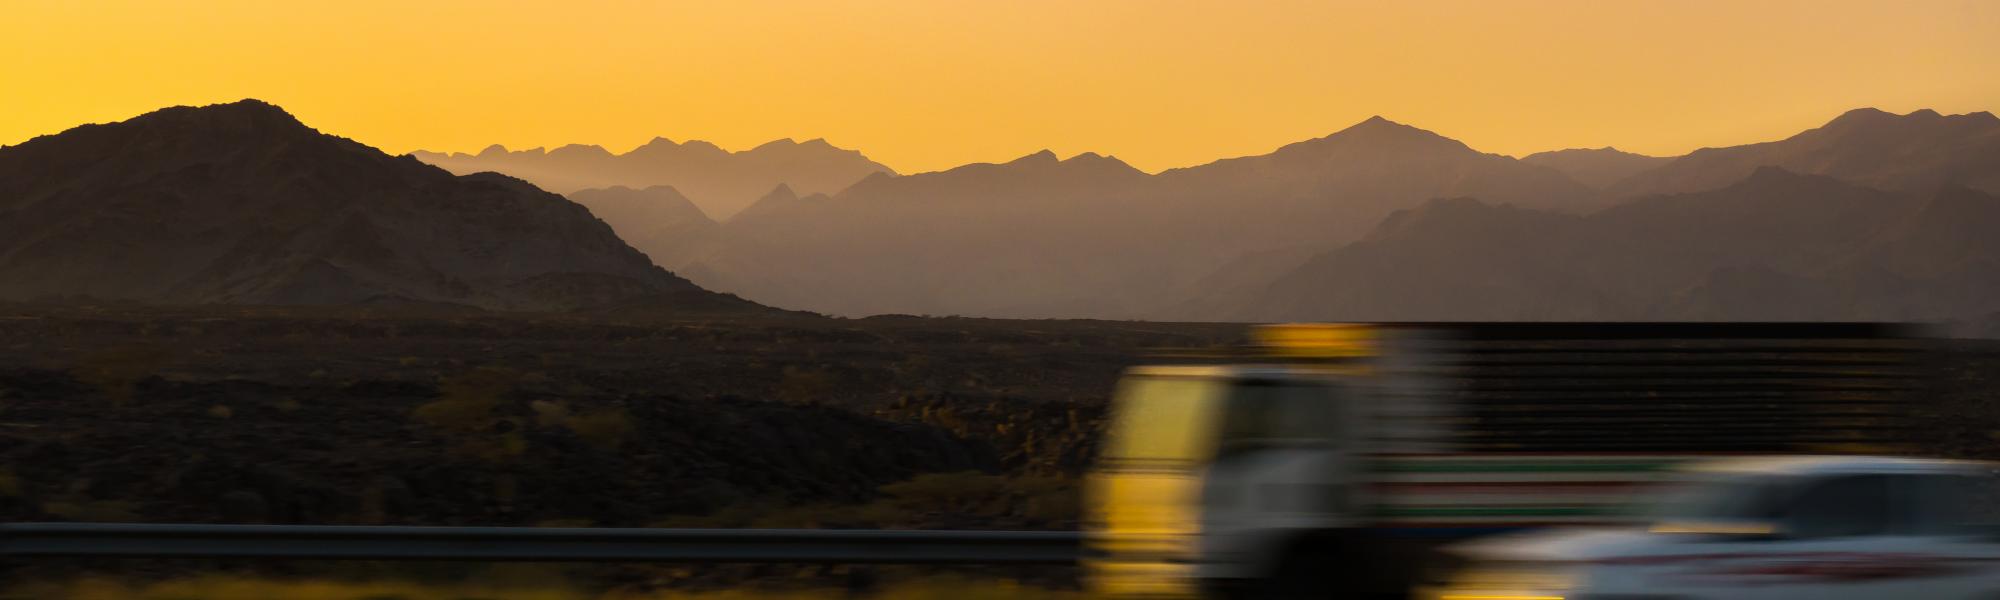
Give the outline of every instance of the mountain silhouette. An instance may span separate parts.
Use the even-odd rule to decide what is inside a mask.
[[[1421,129],[1376,116],[1327,136],[1284,146],[1269,154],[1221,160],[1199,166],[1166,171],[1160,175],[1169,185],[1199,196],[1222,194],[1258,197],[1273,210],[1320,212],[1323,219],[1311,224],[1317,227],[1332,226],[1356,236],[1392,211],[1416,205],[1431,198],[1469,196],[1525,207],[1570,210],[1584,207],[1594,196],[1593,191],[1554,169],[1526,163],[1506,156],[1479,152],[1458,141]]]
[[[1672,158],[1648,156],[1621,151],[1611,147],[1593,149],[1569,149],[1536,153],[1523,157],[1522,162],[1552,168],[1583,184],[1598,188],[1605,188],[1639,173],[1659,167],[1673,160]]]
[[[114,124],[87,125],[0,149],[0,297],[16,300],[69,296],[165,303],[342,304],[387,300],[452,303],[499,309],[552,310],[649,299],[662,305],[707,309],[756,307],[734,297],[707,292],[654,265],[581,206],[512,178],[493,174],[461,176],[309,128],[275,105],[249,100],[212,106],[167,108]]]
[[[1712,191],[1650,196],[1585,216],[1494,205],[1468,199],[1434,201],[1388,218],[1363,240],[1319,255],[1255,293],[1190,303],[1204,318],[1269,320],[1957,320],[1991,314],[2000,303],[2000,241],[1982,233],[2000,225],[2000,198],[1960,186],[1921,196],[1874,190],[1831,178],[1764,167],[1732,185]]]
[[[2000,194],[2000,130],[2000,119],[1987,112],[1945,116],[1931,110],[1918,110],[1902,116],[1866,107],[1850,111],[1817,128],[1777,141],[1722,148],[1702,148],[1657,168],[1631,176],[1610,188],[1616,194],[1626,196],[1708,190],[1727,186],[1763,166],[1775,166],[1798,173],[1822,175],[1882,190],[1927,193],[1951,184]]]
[[[0,151],[0,301],[74,295],[164,302],[345,303],[390,299],[538,310],[612,306],[743,307],[746,301],[702,291],[723,289],[767,304],[853,316],[887,313],[1224,320],[1633,319],[1910,319],[2000,323],[2000,205],[1992,188],[2000,171],[2000,127],[1992,115],[1858,110],[1784,140],[1655,159],[1607,148],[1539,153],[1517,160],[1379,117],[1265,153],[1148,175],[1109,155],[1039,151],[1008,161],[899,176],[823,141],[780,141],[733,153],[703,142],[657,139],[621,156],[591,145],[439,157],[581,183],[605,177],[685,175],[730,188],[740,210],[719,215],[686,187],[658,183],[570,188],[568,201],[514,177],[488,172],[462,176],[309,129],[274,106],[250,101],[209,107],[167,109],[117,124],[86,126]],[[803,184],[771,173],[819,172],[842,155],[841,183]]]
[[[495,144],[476,154],[415,152],[416,158],[460,174],[489,171],[520,177],[548,190],[566,194],[585,189],[620,187],[639,189],[662,185],[673,187],[714,219],[728,219],[777,185],[784,184],[807,193],[834,193],[873,173],[894,173],[856,151],[838,148],[819,138],[800,143],[789,139],[775,140],[745,151],[730,152],[705,141],[678,142],[658,137],[625,154],[615,154],[595,145],[566,145],[549,152],[539,148],[511,152]]]

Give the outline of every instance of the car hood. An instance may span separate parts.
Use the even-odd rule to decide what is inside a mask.
[[[1659,535],[1640,529],[1578,529],[1547,531],[1494,536],[1452,546],[1449,551],[1466,557],[1481,560],[1580,562],[1663,553],[1666,547]]]

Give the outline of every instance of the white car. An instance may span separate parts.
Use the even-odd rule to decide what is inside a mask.
[[[1420,596],[1448,600],[1709,600],[1740,599],[1858,600],[2000,599],[2000,530],[1986,529],[1983,512],[1995,509],[1994,465],[1957,461],[1864,457],[1786,457],[1703,462],[1690,471],[1688,480],[1662,496],[1653,523],[1644,528],[1556,531],[1490,538],[1454,547],[1449,553],[1464,562]]]

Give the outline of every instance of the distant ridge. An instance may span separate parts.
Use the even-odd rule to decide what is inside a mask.
[[[1521,158],[1522,162],[1549,167],[1561,172],[1582,183],[1598,188],[1605,188],[1639,173],[1665,165],[1674,159],[1667,157],[1657,157],[1625,152],[1612,147],[1593,149],[1568,149],[1536,153]]]
[[[560,193],[622,186],[635,189],[664,185],[673,187],[713,218],[727,219],[748,206],[775,185],[786,184],[805,193],[834,193],[874,173],[895,174],[889,167],[874,162],[857,151],[835,147],[822,138],[798,142],[788,138],[771,141],[747,150],[731,152],[699,139],[684,142],[658,137],[621,155],[594,145],[566,145],[549,152],[540,148],[516,151],[495,144],[475,154],[418,151],[412,154],[420,160],[460,174],[485,171],[507,173]]]
[[[688,263],[661,263],[715,289],[729,289],[763,302],[851,316],[886,313],[1040,317],[1145,317],[1240,256],[1282,249],[1321,248],[1351,240],[1391,212],[1440,196],[1479,196],[1545,208],[1578,209],[1597,193],[1554,170],[1471,149],[1456,140],[1378,117],[1268,153],[1150,175],[1112,157],[1087,151],[1065,158],[1045,149],[1010,160],[900,176],[871,175],[820,201],[779,194],[730,219],[701,251],[677,253]]]
[[[1615,193],[1626,196],[1717,189],[1746,176],[1760,166],[1774,166],[1800,173],[1823,175],[1878,189],[1925,193],[1949,185],[1960,185],[2000,194],[2000,120],[1988,111],[1946,116],[1925,108],[1901,116],[1869,107],[1846,112],[1822,126],[1778,141],[1721,148],[1702,148],[1657,168],[1634,175],[1610,188]]]
[[[1184,318],[1261,320],[1898,320],[1964,322],[2000,311],[2000,238],[1978,233],[2000,228],[2000,197],[1960,187],[1917,197],[1856,186],[1833,178],[1764,167],[1732,185],[1711,191],[1649,197],[1584,216],[1497,206],[1470,199],[1438,200],[1392,216],[1362,241],[1323,253],[1255,292],[1193,302]]]

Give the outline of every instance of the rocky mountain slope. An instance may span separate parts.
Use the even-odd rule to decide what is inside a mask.
[[[668,306],[708,309],[752,308],[734,297],[707,292],[652,264],[583,207],[516,179],[492,174],[461,176],[309,128],[276,106],[249,99],[231,104],[163,109],[119,123],[88,125],[0,150],[0,301],[74,296],[165,303],[267,304],[446,303],[492,308],[548,310],[645,299]]]

